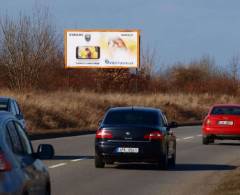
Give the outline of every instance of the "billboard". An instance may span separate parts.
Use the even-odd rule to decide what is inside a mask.
[[[139,30],[65,30],[64,34],[65,68],[138,68],[140,61],[140,34]]]

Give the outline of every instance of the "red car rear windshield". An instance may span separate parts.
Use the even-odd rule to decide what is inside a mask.
[[[225,106],[227,107],[214,107],[211,112],[211,115],[240,115],[240,107],[235,107],[233,106],[229,107]]]

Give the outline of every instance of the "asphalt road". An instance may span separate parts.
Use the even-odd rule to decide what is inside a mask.
[[[158,170],[155,165],[143,164],[122,164],[107,166],[103,169],[96,169],[94,166],[94,135],[90,135],[71,137],[34,141],[34,147],[40,143],[51,143],[55,149],[56,155],[53,160],[44,161],[48,167],[50,172],[52,185],[52,195],[86,195],[90,194],[115,195],[122,194],[126,195],[130,194],[147,195],[169,195],[173,194],[182,195],[206,194],[216,185],[223,174],[228,171],[235,169],[240,163],[240,141],[218,141],[213,145],[201,145],[201,134],[200,127],[182,127],[174,130],[177,136],[177,163],[176,168],[165,171]]]

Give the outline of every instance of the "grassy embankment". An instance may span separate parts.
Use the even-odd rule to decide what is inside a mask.
[[[239,195],[240,193],[240,168],[238,168],[230,172],[227,172],[221,179],[217,186],[213,190],[210,194],[211,195]]]
[[[169,120],[174,120],[180,122],[192,122],[201,120],[211,105],[215,103],[234,103],[239,102],[240,99],[229,96],[212,96],[207,94],[199,95],[175,94],[160,94],[146,95],[136,94],[132,95],[128,94],[118,94],[114,93],[110,94],[98,94],[91,92],[84,91],[78,92],[67,91],[47,92],[35,92],[19,93],[7,90],[0,90],[0,95],[14,97],[19,101],[26,119],[28,128],[30,132],[43,131],[52,131],[58,129],[64,130],[65,129],[73,129],[77,130],[88,129],[96,129],[98,122],[103,116],[106,110],[112,106],[147,106],[160,108],[166,112]]]

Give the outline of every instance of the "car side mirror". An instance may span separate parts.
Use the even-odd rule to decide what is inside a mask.
[[[24,118],[23,114],[16,114],[16,118],[19,120],[25,119]]]
[[[173,121],[169,123],[168,127],[171,128],[177,128],[179,126],[177,122]]]
[[[38,146],[37,153],[37,157],[40,159],[52,159],[55,153],[53,146],[49,144],[41,144]]]

